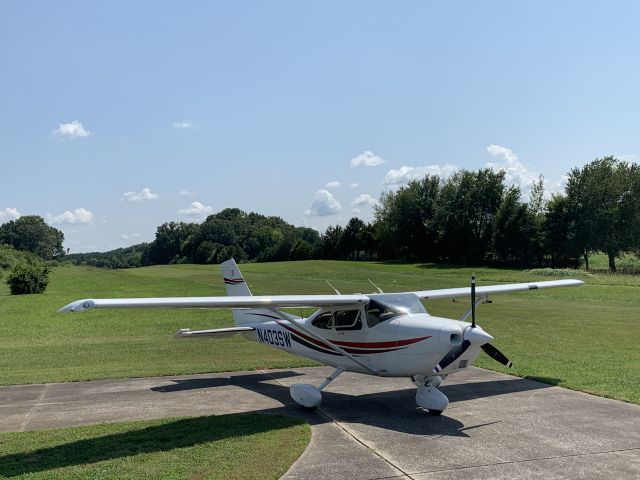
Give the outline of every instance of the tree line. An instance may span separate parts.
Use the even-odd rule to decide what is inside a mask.
[[[616,271],[616,258],[626,251],[640,253],[640,168],[637,164],[620,161],[612,157],[604,157],[568,172],[565,191],[545,200],[542,176],[533,186],[528,200],[524,202],[519,188],[505,185],[505,172],[488,169],[463,170],[446,179],[431,175],[381,195],[371,223],[353,217],[345,226],[330,226],[322,234],[310,228],[293,226],[280,218],[229,208],[208,217],[203,223],[169,222],[158,227],[154,241],[106,252],[65,255],[64,261],[110,268],[124,268],[162,264],[189,263],[217,263],[232,257],[239,261],[273,261],[319,259],[367,259],[502,265],[516,267],[578,267],[582,262],[588,270],[590,256],[596,251],[608,255],[610,270]],[[47,260],[63,258],[63,233],[47,225],[41,217],[26,216],[0,226],[0,243],[33,252]]]

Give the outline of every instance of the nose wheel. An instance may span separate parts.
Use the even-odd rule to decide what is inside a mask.
[[[441,376],[425,377],[420,376],[413,379],[418,388],[416,392],[416,404],[421,408],[436,416],[441,414],[447,408],[449,401],[447,397],[439,390],[436,387],[440,385],[442,381]]]

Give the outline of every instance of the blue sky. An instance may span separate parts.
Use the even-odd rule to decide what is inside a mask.
[[[559,190],[567,170],[611,153],[632,161],[640,159],[640,31],[638,2],[315,2],[56,2],[6,1],[0,3],[0,223],[24,214],[39,214],[64,232],[70,251],[106,250],[153,239],[157,225],[170,220],[200,221],[208,214],[229,206],[281,217],[292,223],[322,229],[356,215],[368,221],[372,218],[372,204],[381,192],[428,172],[446,175],[458,168],[478,169],[489,164],[508,170],[508,179],[526,191],[531,180],[544,173],[549,191]]]

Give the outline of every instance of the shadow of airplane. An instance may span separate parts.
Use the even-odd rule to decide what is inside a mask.
[[[314,425],[333,422],[357,423],[382,429],[420,436],[440,437],[445,436],[468,438],[471,430],[494,424],[500,421],[468,425],[446,415],[432,417],[415,406],[415,388],[410,388],[357,395],[323,391],[323,403],[319,409],[311,410],[300,407],[292,400],[286,387],[273,381],[304,375],[293,371],[274,372],[173,380],[174,384],[150,388],[154,393],[179,395],[183,391],[231,386],[238,386],[281,402],[281,407],[258,410],[248,413],[198,417],[173,420],[148,427],[79,440],[29,452],[0,456],[0,477],[9,477],[137,455],[143,453],[162,452],[223,439],[283,428],[304,422]],[[478,398],[547,388],[552,385],[519,378],[511,380],[495,380],[446,385],[439,387],[453,403]]]
[[[461,422],[446,415],[435,417],[416,407],[415,398],[415,389],[409,383],[407,388],[390,391],[384,391],[360,395],[347,394],[334,391],[324,391],[322,404],[316,411],[305,409],[294,402],[290,397],[288,388],[272,380],[303,376],[295,371],[277,371],[257,374],[236,375],[228,377],[205,378],[174,380],[175,384],[166,386],[152,388],[151,390],[162,393],[176,392],[201,388],[211,388],[234,385],[271,398],[283,404],[282,408],[262,410],[256,412],[290,415],[303,418],[312,424],[336,421],[362,424],[399,432],[422,436],[467,436],[466,431],[493,423],[466,426]],[[515,378],[502,380],[480,381],[448,385],[443,384],[439,389],[449,398],[451,403],[506,394],[547,388],[551,385],[527,379]]]

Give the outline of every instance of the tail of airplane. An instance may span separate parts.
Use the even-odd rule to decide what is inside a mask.
[[[226,288],[228,296],[250,296],[252,295],[236,263],[234,259],[230,259],[220,264],[223,278]]]
[[[234,259],[230,259],[220,264],[223,278],[228,296],[252,296],[251,292]],[[237,326],[243,326],[270,321],[276,319],[292,317],[299,318],[284,312],[276,312],[272,310],[264,308],[256,308],[252,309],[232,309],[232,313],[234,322]]]

